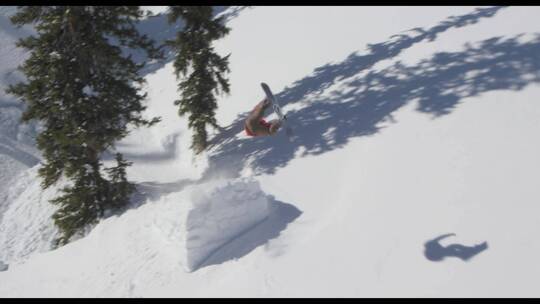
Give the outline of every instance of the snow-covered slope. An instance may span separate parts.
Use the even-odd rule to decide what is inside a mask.
[[[173,102],[177,93],[171,62],[159,65],[147,75],[148,116],[162,116],[162,122],[152,128],[135,130],[116,147],[133,163],[128,175],[138,184],[139,192],[129,210],[106,219],[85,237],[51,252],[9,241],[0,244],[5,252],[21,247],[18,257],[1,256],[9,260],[9,269],[0,273],[0,296],[112,297],[373,297],[461,297],[539,297],[536,279],[540,273],[536,258],[540,253],[536,232],[540,230],[539,199],[540,145],[536,140],[540,127],[540,7],[281,7],[229,8],[228,23],[233,31],[215,47],[222,54],[231,53],[231,94],[219,99],[218,121],[226,130],[213,136],[211,150],[195,159],[189,149],[191,134],[185,118],[178,118]],[[267,138],[247,138],[242,130],[242,119],[264,95],[258,83],[267,82],[284,106],[296,137],[290,144],[283,133]],[[33,221],[35,216],[14,212],[2,219],[2,225]],[[37,230],[45,224],[27,226],[33,232],[19,234],[21,243],[41,234],[46,240],[53,232]],[[187,251],[189,238],[212,249],[203,252]],[[23,204],[37,199],[29,195],[27,200],[10,200],[10,204]],[[191,220],[197,222],[196,229],[189,229]],[[34,167],[25,174],[36,174]]]
[[[26,169],[35,165],[39,162],[39,154],[37,150],[33,148],[33,137],[36,135],[35,124],[20,124],[19,119],[23,110],[23,105],[12,97],[4,92],[9,85],[21,80],[23,76],[16,68],[28,57],[25,51],[16,47],[15,42],[21,37],[27,36],[33,32],[32,28],[25,26],[18,29],[12,25],[8,17],[13,14],[16,8],[14,7],[0,7],[0,119],[0,213],[7,203],[4,200],[1,193],[10,186],[8,185],[15,175]]]
[[[36,251],[44,251],[49,250],[50,238],[55,235],[56,231],[49,217],[54,210],[48,203],[46,198],[55,193],[54,188],[43,194],[39,186],[39,180],[36,179],[37,165],[40,160],[40,153],[34,146],[34,138],[37,132],[38,128],[36,123],[20,124],[20,118],[25,106],[4,91],[8,86],[21,80],[24,76],[17,70],[17,66],[23,63],[28,56],[25,50],[16,47],[15,42],[20,38],[33,33],[33,29],[29,26],[17,28],[10,23],[9,18],[15,11],[16,7],[0,7],[0,156],[0,261],[7,262],[17,258],[22,259]]]

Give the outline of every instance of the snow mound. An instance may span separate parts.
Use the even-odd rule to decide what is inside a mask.
[[[269,202],[267,197],[261,189],[257,181],[241,178],[243,179],[214,181],[190,187],[182,191],[165,196],[160,203],[166,204],[170,212],[166,218],[161,217],[154,222],[155,226],[159,228],[167,240],[172,243],[176,243],[181,253],[181,260],[185,270],[190,272],[194,270],[207,258],[222,246],[261,222],[269,215]]]

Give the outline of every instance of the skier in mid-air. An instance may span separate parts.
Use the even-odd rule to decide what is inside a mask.
[[[278,131],[282,124],[282,122],[278,119],[272,120],[268,122],[263,118],[265,110],[273,103],[267,98],[265,98],[254,108],[248,117],[245,122],[245,130],[247,135],[255,137],[260,136],[274,135]]]

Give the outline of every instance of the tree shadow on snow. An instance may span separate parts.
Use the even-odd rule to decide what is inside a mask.
[[[289,161],[298,156],[319,155],[345,146],[351,138],[374,135],[381,131],[386,124],[392,123],[392,114],[407,104],[414,101],[418,103],[417,110],[430,115],[434,118],[449,114],[466,98],[497,90],[520,90],[530,84],[540,83],[540,35],[536,34],[526,42],[520,41],[521,35],[509,38],[495,37],[478,42],[465,44],[462,51],[437,53],[409,67],[399,61],[388,67],[378,70],[371,69],[377,62],[394,57],[416,43],[433,40],[440,34],[448,29],[476,23],[481,19],[494,16],[502,7],[480,8],[467,15],[452,17],[429,29],[416,28],[411,30],[414,34],[402,34],[394,36],[387,42],[371,45],[367,54],[361,55],[354,53],[341,63],[325,65],[316,69],[313,74],[300,80],[276,95],[282,105],[298,103],[302,108],[286,112],[296,137],[291,144],[281,132],[272,137],[243,139],[232,137],[243,130],[243,121],[248,113],[242,113],[224,132],[215,136],[209,159],[209,167],[206,173],[211,175],[218,171],[236,177],[248,162],[256,174],[272,174],[278,169],[287,165]],[[338,81],[342,81],[340,88],[323,95],[319,94]]]
[[[449,234],[446,234],[429,241],[424,244],[425,248],[424,254],[427,259],[431,261],[441,261],[448,257],[455,257],[459,258],[464,261],[469,261],[470,259],[488,248],[487,242],[483,242],[483,243],[472,246],[466,246],[459,244],[451,244],[447,246],[443,246],[438,242],[450,236],[455,236],[454,232]]]
[[[393,37],[388,41],[368,46],[368,54],[353,53],[341,63],[325,65],[314,70],[312,74],[294,83],[276,95],[282,105],[297,104],[301,107],[287,112],[295,135],[295,141],[290,144],[282,133],[272,137],[239,139],[233,136],[243,130],[243,122],[247,114],[242,112],[227,129],[213,138],[209,156],[209,166],[199,181],[181,181],[167,185],[142,185],[158,196],[164,194],[163,189],[153,191],[152,187],[170,187],[169,191],[177,191],[188,184],[199,183],[218,174],[222,177],[236,178],[248,162],[256,174],[272,174],[298,156],[317,155],[343,147],[353,138],[377,134],[387,124],[392,122],[392,114],[410,102],[418,102],[417,110],[435,118],[450,114],[465,98],[496,90],[520,90],[531,84],[540,82],[540,34],[522,42],[521,35],[507,38],[495,37],[464,45],[463,50],[452,52],[440,52],[411,66],[398,62],[379,70],[371,69],[376,63],[396,56],[417,43],[435,40],[439,34],[453,28],[457,28],[476,23],[481,19],[494,16],[502,7],[476,9],[470,14],[450,17],[436,26],[426,29],[416,28]],[[273,210],[269,218],[223,246],[203,262],[199,268],[240,258],[276,237],[302,213],[292,205],[272,201]],[[446,249],[459,256],[459,245]],[[342,83],[339,89],[329,90],[338,80]]]
[[[293,205],[275,200],[273,196],[269,196],[269,202],[270,214],[265,220],[246,230],[246,231],[218,248],[196,268],[199,269],[208,266],[221,264],[231,260],[236,260],[248,254],[255,249],[266,244],[266,250],[272,250],[271,240],[277,238],[281,232],[285,230],[288,225],[301,215],[302,212]],[[283,248],[278,248],[280,250]],[[278,246],[282,247],[283,245]]]

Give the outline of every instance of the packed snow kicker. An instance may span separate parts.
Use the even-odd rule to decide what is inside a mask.
[[[262,221],[269,215],[268,199],[260,189],[258,182],[241,180],[233,181],[228,180],[207,183],[197,186],[192,186],[180,192],[170,194],[161,198],[159,204],[168,209],[170,214],[165,217],[161,214],[159,218],[154,218],[154,224],[160,229],[167,240],[175,243],[181,255],[186,270],[192,271],[213,252],[228,241]]]
[[[0,6],[0,297],[539,297],[540,213],[540,142],[540,26],[540,7],[379,7],[255,6],[251,7],[216,7],[215,13],[225,17],[230,33],[213,45],[220,56],[230,54],[230,94],[218,97],[216,119],[222,130],[209,130],[210,149],[196,156],[189,148],[193,132],[174,104],[179,95],[171,56],[151,62],[141,73],[147,81],[144,117],[160,116],[163,121],[151,127],[131,130],[102,161],[111,163],[113,152],[119,151],[133,164],[126,173],[138,189],[127,208],[107,215],[83,237],[52,251],[51,242],[59,234],[50,217],[56,207],[47,202],[58,194],[61,184],[42,191],[37,173],[43,159],[33,141],[41,126],[19,123],[23,105],[3,90],[23,76],[14,70],[29,55],[14,45],[18,38],[34,33],[28,25],[17,30],[7,19],[16,8]],[[286,136],[248,137],[242,128],[246,117],[264,95],[259,83],[267,81],[294,129],[295,141],[288,142]],[[149,7],[156,14],[139,22],[137,29],[161,42],[174,37],[181,24],[168,25],[165,7]]]

